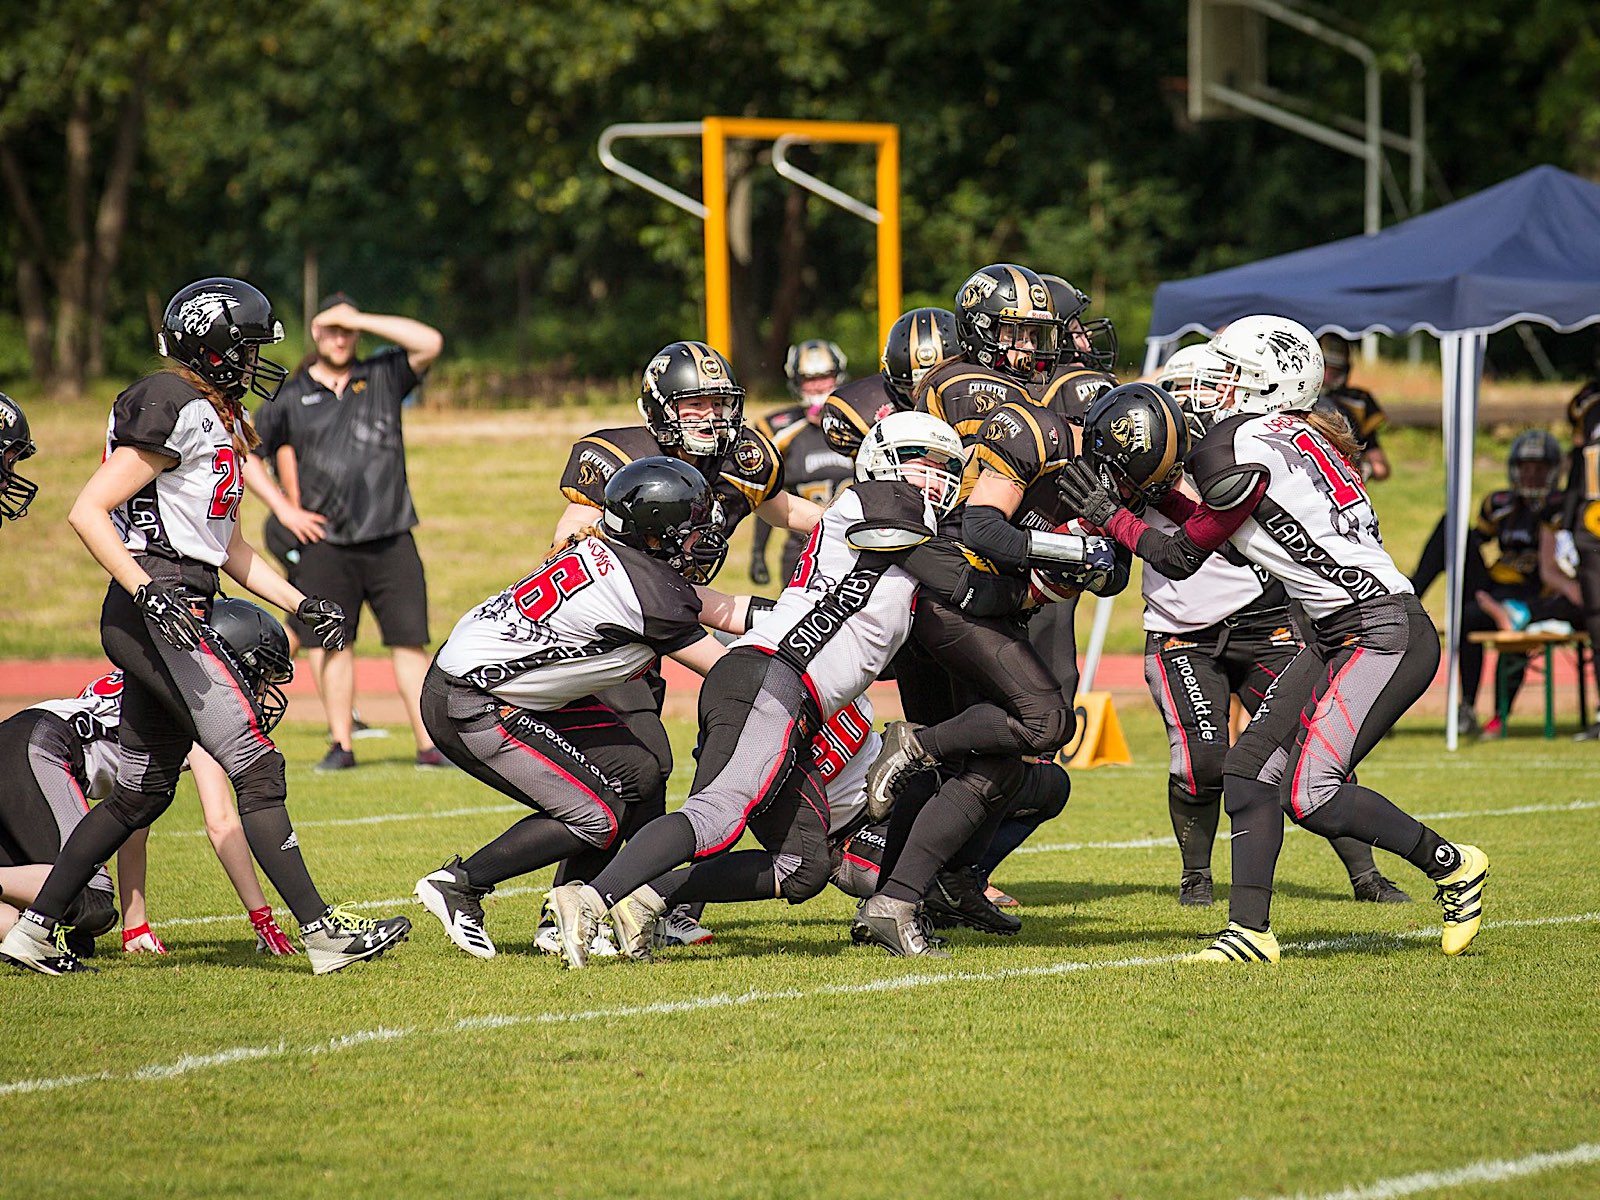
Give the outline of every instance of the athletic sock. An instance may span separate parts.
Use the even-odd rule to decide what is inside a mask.
[[[948,781],[917,816],[909,837],[895,865],[892,876],[885,877],[879,891],[893,899],[911,903],[920,902],[936,874],[984,823],[989,814],[981,796],[966,774]]]
[[[1176,776],[1169,776],[1169,814],[1175,838],[1179,847],[1184,871],[1204,870],[1210,867],[1222,806],[1222,789],[1220,785],[1202,788],[1197,795],[1191,796]]]
[[[473,888],[487,888],[543,867],[594,846],[560,821],[542,814],[534,814],[520,820],[495,839],[474,853],[461,864]]]
[[[1330,838],[1330,844],[1340,859],[1352,881],[1363,875],[1377,870],[1371,847],[1366,843],[1356,838],[1348,837]]]
[[[685,903],[701,906],[708,902],[738,902],[774,899],[778,895],[772,854],[761,850],[745,850],[719,855],[672,872],[653,881],[650,885],[671,907]]]
[[[1455,872],[1461,865],[1461,855],[1455,845],[1441,838],[1427,826],[1421,826],[1421,835],[1413,855],[1407,856],[1407,860],[1424,872],[1430,878],[1437,881]]]
[[[1328,837],[1354,837],[1403,858],[1434,879],[1445,877],[1459,866],[1460,857],[1455,848],[1380,794],[1359,784],[1346,783],[1326,802],[1301,822],[1308,829]]]
[[[601,895],[608,909],[642,884],[650,882],[692,859],[696,850],[695,833],[690,820],[680,812],[674,812],[655,820],[638,832],[608,866],[593,880],[588,881]]]
[[[312,881],[301,854],[297,838],[285,806],[276,804],[240,813],[240,820],[252,855],[274,888],[283,899],[298,923],[306,925],[320,918],[328,907]]]
[[[885,836],[885,847],[880,862],[880,878],[887,878],[893,871],[922,809],[938,789],[940,781],[936,773],[925,773],[916,777],[896,798]]]
[[[59,921],[75,898],[89,882],[101,864],[107,862],[133,832],[118,820],[109,809],[97,804],[80,821],[57,856],[55,864],[32,904],[26,907],[36,913]]]
[[[917,731],[918,741],[929,754],[943,763],[970,753],[1026,753],[1029,749],[1014,732],[1004,710],[992,704],[980,703],[968,708],[957,717]]]
[[[1228,914],[1233,922],[1260,933],[1270,928],[1270,914],[1275,866],[1282,845],[1284,817],[1279,802],[1277,785],[1242,776],[1224,775],[1225,803],[1231,825],[1231,883]]]

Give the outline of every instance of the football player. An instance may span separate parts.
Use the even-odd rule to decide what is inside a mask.
[[[344,644],[339,606],[305,595],[277,575],[243,538],[237,516],[243,492],[242,457],[250,450],[254,434],[240,401],[249,391],[270,399],[287,371],[260,357],[260,347],[283,340],[283,330],[266,296],[245,281],[218,277],[187,285],[172,297],[163,316],[157,347],[174,365],[136,381],[112,404],[103,461],[73,505],[68,521],[112,580],[101,614],[101,641],[112,663],[124,670],[117,781],[108,799],[92,808],[69,836],[32,905],[0,943],[0,958],[51,976],[89,968],[65,945],[67,907],[113,852],[170,807],[184,758],[196,741],[222,766],[232,780],[249,849],[299,922],[312,967],[319,975],[379,955],[405,937],[411,925],[404,915],[374,921],[326,904],[310,877],[285,806],[284,760],[263,727],[263,714],[249,682],[210,623],[221,570],[254,594],[297,614],[330,649]]]
[[[0,521],[22,519],[37,493],[38,485],[17,473],[16,464],[34,455],[36,448],[31,439],[27,418],[20,405],[4,393],[0,393]]]
[[[831,871],[827,799],[809,744],[826,719],[855,700],[882,671],[909,633],[918,577],[888,555],[931,550],[938,514],[949,511],[959,492],[963,450],[952,429],[924,414],[897,413],[876,424],[856,462],[857,480],[823,515],[792,578],[770,613],[738,641],[709,673],[700,695],[701,730],[693,784],[683,809],[653,821],[591,883],[555,886],[547,901],[568,967],[584,967],[599,922],[609,918],[620,948],[630,957],[646,957],[654,922],[674,903],[782,898],[799,904],[825,887]],[[1015,605],[1018,593],[995,575],[952,588],[978,605]],[[765,849],[731,851],[748,825]],[[925,938],[910,904],[903,913],[911,938]]]
[[[960,353],[953,313],[948,309],[928,307],[909,310],[895,321],[886,339],[878,373],[851,381],[835,389],[825,400],[820,419],[822,432],[830,447],[853,463],[864,438],[874,424],[894,411],[907,411],[914,407],[913,396],[923,377],[936,365]]]
[[[415,893],[459,948],[480,958],[493,958],[496,946],[484,929],[481,899],[498,884],[590,849],[609,850],[618,839],[630,806],[662,807],[660,770],[653,754],[598,695],[631,678],[664,654],[703,676],[725,651],[701,626],[701,600],[693,586],[714,576],[727,551],[710,486],[694,467],[675,458],[656,456],[634,460],[610,477],[600,522],[555,544],[535,571],[463,615],[436,657],[423,685],[423,715],[428,729],[452,763],[534,811],[466,859],[455,857],[416,883]]]
[[[1160,506],[1179,531],[1170,536],[1152,528],[1129,507],[1142,498],[1130,468],[1148,444],[1147,430],[1114,408],[1097,406],[1086,417],[1083,455],[1060,472],[1063,490],[1083,514],[1169,578],[1188,578],[1225,543],[1280,582],[1312,619],[1309,641],[1280,675],[1224,763],[1224,802],[1233,827],[1229,924],[1196,960],[1223,963],[1276,962],[1280,951],[1270,925],[1272,883],[1283,834],[1283,815],[1326,837],[1354,837],[1407,859],[1435,881],[1443,915],[1442,950],[1460,954],[1478,934],[1489,858],[1478,848],[1446,841],[1375,791],[1350,781],[1356,765],[1430,684],[1440,658],[1437,631],[1380,542],[1377,518],[1350,460],[1355,450],[1347,429],[1335,427],[1312,411],[1322,379],[1321,351],[1307,329],[1292,320],[1264,315],[1236,320],[1210,342],[1217,364],[1204,372],[1192,403],[1218,417],[1188,464],[1200,501],[1169,493]]]
[[[1083,414],[1094,399],[1117,385],[1114,369],[1118,345],[1115,329],[1108,317],[1083,319],[1091,298],[1060,275],[1041,274],[1062,325],[1059,356],[1052,374],[1041,384],[1031,385],[1029,390],[1041,404],[1054,408],[1074,424],[1081,424]]]
[[[1600,646],[1600,377],[1587,381],[1569,402],[1567,412],[1572,441],[1561,523],[1556,535],[1556,562],[1563,573],[1579,583],[1583,602],[1584,626],[1593,646]],[[1580,741],[1600,740],[1600,716],[1574,738]],[[1590,666],[1596,681],[1596,695],[1600,697],[1600,655],[1590,654]]]
[[[798,402],[759,418],[752,427],[770,440],[782,458],[784,489],[823,508],[829,503],[840,486],[852,478],[852,458],[840,454],[826,441],[821,426],[823,404],[834,390],[847,379],[845,355],[835,343],[814,338],[791,346],[785,363],[789,390]],[[750,581],[758,587],[772,582],[765,555],[772,526],[759,520],[752,529]],[[788,579],[806,542],[806,533],[791,531],[783,546],[782,579]]]
[[[1370,391],[1349,385],[1351,345],[1342,335],[1329,332],[1319,337],[1319,347],[1325,360],[1321,397],[1339,408],[1352,429],[1357,450],[1354,461],[1365,481],[1380,482],[1390,477],[1391,469],[1379,439],[1379,432],[1388,420],[1380,404]]]
[[[1223,762],[1230,743],[1230,700],[1236,696],[1247,713],[1254,715],[1269,688],[1303,646],[1283,584],[1260,569],[1214,554],[1188,579],[1170,579],[1148,563],[1143,571],[1146,682],[1167,729],[1170,752],[1168,787],[1169,815],[1182,860],[1177,901],[1184,906],[1209,906],[1213,900],[1211,857],[1222,806]],[[1331,842],[1348,872],[1356,900],[1385,903],[1406,903],[1411,898],[1378,871],[1370,847],[1355,839],[1339,838]],[[1163,368],[1158,384],[1178,402],[1196,438],[1205,433],[1204,418],[1191,407],[1198,375],[1214,362],[1206,345],[1196,345],[1179,350]],[[1172,535],[1178,528],[1155,508],[1147,507],[1142,516],[1152,528]],[[1192,500],[1193,492],[1185,479],[1178,486]]]

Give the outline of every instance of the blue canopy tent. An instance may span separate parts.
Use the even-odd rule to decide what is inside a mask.
[[[1155,295],[1145,366],[1147,374],[1160,367],[1186,332],[1212,333],[1233,319],[1257,312],[1293,317],[1317,333],[1335,331],[1352,338],[1371,332],[1402,334],[1423,330],[1440,338],[1443,373],[1443,421],[1447,498],[1447,622],[1449,711],[1454,713],[1460,690],[1455,667],[1460,638],[1460,588],[1471,509],[1473,441],[1484,350],[1487,334],[1519,322],[1537,322],[1567,333],[1600,320],[1600,186],[1551,166],[1540,166],[1476,194],[1368,236],[1359,236],[1192,279],[1161,284]],[[1107,612],[1098,612],[1089,655],[1097,660]],[[1448,747],[1456,746],[1455,721],[1446,721]]]

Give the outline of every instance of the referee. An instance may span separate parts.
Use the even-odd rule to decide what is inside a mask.
[[[318,770],[339,770],[356,766],[351,746],[354,691],[354,643],[362,603],[370,604],[391,654],[396,684],[417,740],[417,767],[447,767],[420,720],[420,691],[429,662],[426,588],[423,568],[411,531],[418,521],[408,484],[402,426],[402,403],[443,349],[443,336],[430,326],[406,317],[364,312],[343,292],[325,297],[310,327],[316,352],[254,416],[261,443],[256,452],[276,469],[277,486],[260,471],[249,472],[249,481],[275,513],[288,508],[304,519],[283,522],[299,545],[291,578],[341,606],[345,615],[345,650],[312,652],[312,664],[329,722],[331,745]],[[357,356],[358,341],[365,332],[392,344],[369,357]],[[301,644],[316,645],[297,629]]]

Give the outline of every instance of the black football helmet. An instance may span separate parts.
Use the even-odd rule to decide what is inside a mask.
[[[1536,505],[1544,503],[1548,499],[1553,481],[1562,456],[1559,445],[1553,435],[1543,429],[1528,429],[1517,435],[1509,449],[1507,465],[1511,488],[1527,503]]]
[[[279,621],[257,605],[241,598],[220,597],[214,603],[209,623],[226,645],[255,697],[261,712],[263,732],[270,732],[281,720],[288,708],[282,685],[292,681],[294,670],[287,634]]]
[[[1085,414],[1083,434],[1083,457],[1112,495],[1118,495],[1134,512],[1159,503],[1179,481],[1192,446],[1191,434],[1179,404],[1161,388],[1141,381],[1109,389],[1092,402]]]
[[[15,469],[16,464],[32,456],[37,449],[31,439],[28,422],[20,404],[0,392],[0,519],[15,520],[25,516],[29,505],[38,492],[38,485],[18,474]]]
[[[828,380],[828,389],[815,397],[815,404],[820,404],[832,388],[847,380],[847,357],[836,343],[823,339],[808,339],[790,346],[785,360],[785,373],[789,391],[796,399],[807,400],[803,385],[806,381],[824,379]]]
[[[926,372],[943,360],[959,355],[962,347],[957,332],[955,314],[946,308],[922,307],[905,312],[894,323],[887,337],[880,363],[880,373],[892,396],[901,409],[912,408],[914,390]]]
[[[1028,383],[1043,382],[1052,372],[1058,359],[1061,323],[1046,285],[1034,271],[1016,264],[1003,263],[986,266],[969,277],[956,294],[954,309],[958,339],[968,360]],[[1012,365],[1010,351],[1025,342],[1033,348],[1026,364]]]
[[[643,374],[638,405],[645,424],[664,450],[680,449],[693,456],[725,455],[734,447],[742,422],[745,391],[738,385],[727,359],[719,352],[700,341],[677,341],[663,348],[651,360]],[[685,422],[679,411],[682,402],[703,398],[711,403],[710,416]]]
[[[1063,325],[1059,361],[1110,373],[1115,367],[1119,345],[1116,331],[1109,317],[1085,319],[1083,315],[1090,304],[1090,297],[1060,275],[1043,274],[1039,277],[1045,282]]]
[[[720,504],[705,479],[695,467],[676,458],[657,456],[633,461],[614,474],[605,488],[602,527],[608,537],[666,563],[693,583],[707,584],[715,577],[728,553],[728,539],[722,527]]]
[[[1351,343],[1340,334],[1329,332],[1321,335],[1317,340],[1323,356],[1324,374],[1322,387],[1326,390],[1336,390],[1345,386],[1349,377],[1351,358]]]
[[[167,304],[157,341],[159,353],[185,366],[218,389],[227,399],[238,401],[247,390],[268,401],[274,397],[289,373],[282,365],[259,357],[259,346],[279,343],[285,338],[282,323],[274,317],[269,299],[262,292],[240,279],[215,277],[194,282],[178,291]]]

